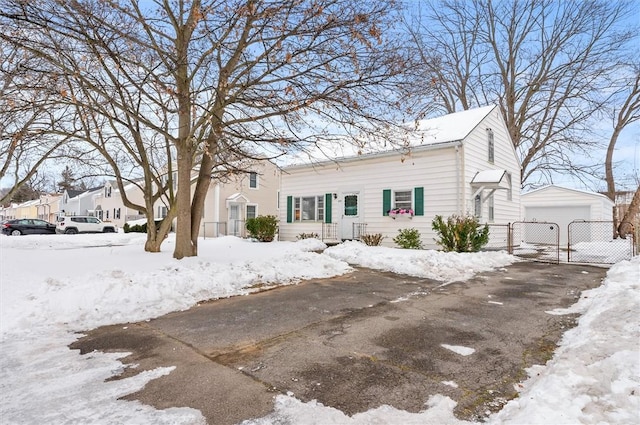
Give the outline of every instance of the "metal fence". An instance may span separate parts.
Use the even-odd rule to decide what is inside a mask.
[[[515,222],[511,224],[511,253],[521,257],[539,261],[559,263],[560,259],[560,230],[558,224],[549,222]]]
[[[511,227],[510,223],[504,224],[492,224],[487,224],[489,228],[489,240],[487,244],[484,249],[487,250],[505,250],[511,253]]]
[[[633,225],[629,224],[630,232],[617,238],[613,238],[614,232],[614,223],[611,221],[594,221],[579,220],[569,223],[568,228],[567,262],[597,263],[610,264],[629,259],[635,255],[635,233]]]
[[[207,237],[213,237],[213,238],[227,235],[227,222],[203,222],[203,236],[206,240]]]
[[[362,236],[362,235],[366,234],[366,231],[367,223],[353,223],[352,226],[352,234],[353,240],[361,240]]]
[[[322,223],[322,240],[325,241],[337,241],[339,240],[338,236],[337,223]]]

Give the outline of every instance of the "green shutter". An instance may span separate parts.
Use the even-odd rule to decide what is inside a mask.
[[[389,215],[389,211],[391,208],[391,191],[390,189],[386,189],[384,190],[383,191],[383,216],[387,216]]]
[[[415,206],[414,211],[414,215],[419,216],[424,216],[424,188],[422,187],[415,187],[414,190]]]
[[[291,196],[287,196],[287,223],[292,223],[293,219],[293,197]]]
[[[332,221],[332,193],[329,193],[325,194],[325,223],[331,223]]]

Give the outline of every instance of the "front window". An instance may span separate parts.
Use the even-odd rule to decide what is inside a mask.
[[[250,172],[249,175],[249,187],[252,188],[258,188],[258,174],[255,172]]]
[[[344,215],[347,216],[357,216],[358,214],[358,196],[354,194],[355,195],[346,195],[344,198]]]
[[[256,206],[254,205],[247,205],[246,208],[246,218],[248,219],[257,217],[256,216]]]
[[[294,197],[294,221],[319,221],[324,220],[324,196],[311,196],[309,197]]]
[[[167,207],[165,206],[158,206],[158,212],[157,217],[160,218],[165,218],[167,215]]]
[[[412,209],[412,193],[411,189],[406,191],[394,191],[394,209],[408,209],[406,210]]]

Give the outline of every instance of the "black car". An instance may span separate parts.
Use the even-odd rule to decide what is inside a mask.
[[[12,235],[16,236],[30,234],[56,234],[56,225],[40,219],[14,219],[12,220],[8,220],[2,223],[2,233],[8,235]]]

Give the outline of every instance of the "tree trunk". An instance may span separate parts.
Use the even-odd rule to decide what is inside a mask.
[[[191,221],[191,172],[193,165],[191,152],[187,149],[182,148],[182,153],[178,152],[178,189],[176,195],[177,205],[176,238],[173,258],[180,259],[197,255],[197,250],[191,239],[191,230],[192,226]]]
[[[204,206],[211,180],[211,173],[216,161],[217,146],[217,142],[211,139],[215,137],[209,137],[207,151],[203,157],[200,165],[200,169],[193,196],[191,210],[191,240],[197,252],[197,240],[204,210]]]
[[[619,228],[618,215],[617,208],[615,204],[616,200],[616,193],[615,182],[613,172],[613,154],[620,130],[616,127],[610,139],[606,155],[605,164],[605,177],[607,185],[607,190],[606,195],[614,203],[613,212],[613,239],[620,237]]]
[[[631,202],[620,223],[617,230],[620,236],[624,238],[628,234],[629,234],[633,231],[634,227],[640,225],[636,219],[636,217],[640,212],[640,187],[638,187],[635,192]]]

